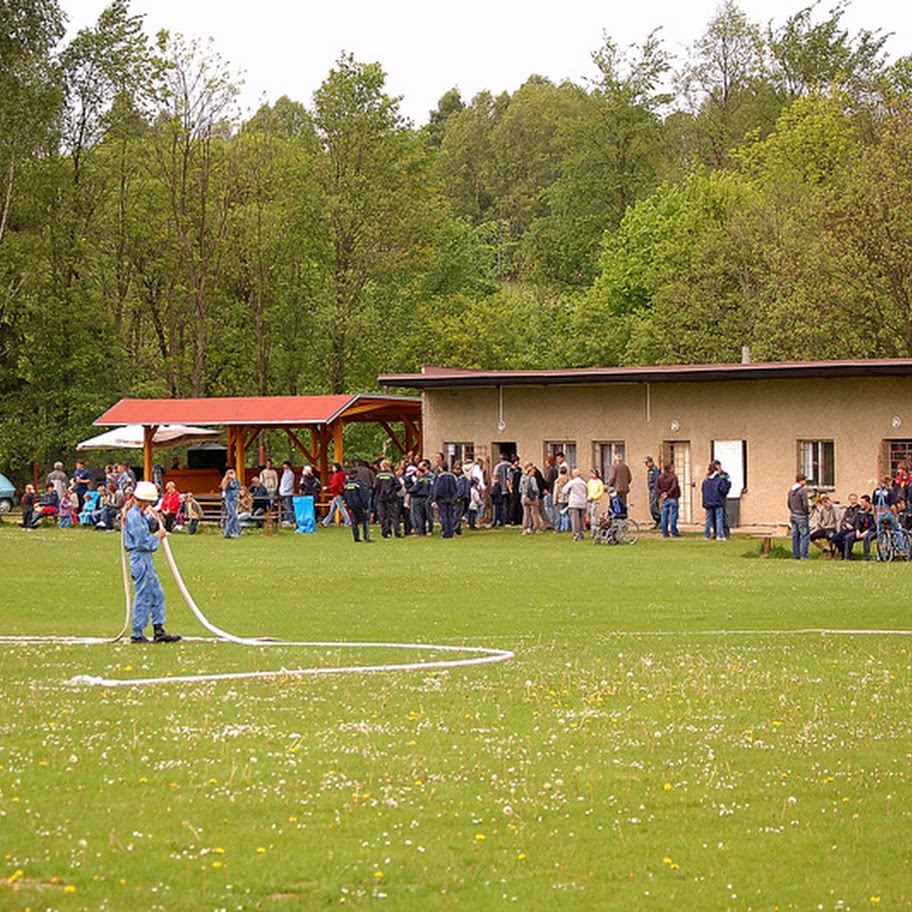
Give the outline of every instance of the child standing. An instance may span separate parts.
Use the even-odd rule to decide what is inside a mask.
[[[70,489],[65,491],[59,502],[58,508],[59,524],[59,528],[67,528],[72,527],[74,513],[76,508],[77,498],[74,490]]]

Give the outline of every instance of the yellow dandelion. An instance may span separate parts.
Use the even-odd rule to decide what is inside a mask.
[[[69,894],[76,892],[76,888],[73,884],[68,884],[64,886],[63,891],[64,893]]]
[[[266,848],[262,846],[258,846],[256,850],[257,855],[258,854],[265,854],[267,850]]]
[[[377,881],[381,881],[384,877],[384,872],[380,870],[376,870],[374,873],[374,876]]]
[[[474,836],[476,841],[484,841],[486,838],[485,834],[479,833]]]

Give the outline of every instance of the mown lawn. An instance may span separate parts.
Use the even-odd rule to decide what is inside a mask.
[[[0,643],[3,706],[0,728],[0,908],[12,910],[216,910],[386,907],[390,909],[807,910],[900,909],[912,906],[910,819],[912,740],[909,587],[912,565],[760,559],[756,543],[643,540],[634,547],[596,548],[552,534],[522,538],[517,531],[480,532],[451,542],[411,539],[356,546],[344,529],[312,535],[172,536],[174,556],[198,604],[214,623],[237,634],[312,641],[362,641],[499,647],[516,652],[512,662],[446,670],[303,676],[109,688],[69,684],[75,676],[149,677],[415,660],[404,649],[256,647],[192,640],[173,645]],[[0,570],[4,584],[2,635],[114,635],[124,620],[118,536],[86,530],[22,532],[8,521],[0,526]],[[168,596],[170,631],[207,636],[180,598],[161,556],[155,559]]]

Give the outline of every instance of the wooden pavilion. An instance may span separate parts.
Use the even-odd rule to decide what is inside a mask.
[[[404,454],[410,450],[421,452],[421,398],[415,397],[357,394],[353,395],[335,395],[174,399],[122,399],[93,422],[97,426],[140,424],[144,430],[144,476],[150,480],[153,475],[153,438],[159,426],[169,424],[221,427],[225,429],[227,447],[227,464],[236,469],[239,479],[247,480],[246,454],[265,429],[278,429],[283,431],[291,443],[318,472],[324,484],[328,483],[332,461],[344,463],[343,429],[349,423],[375,423],[381,426],[397,450]],[[404,430],[398,433],[395,426],[400,424]]]

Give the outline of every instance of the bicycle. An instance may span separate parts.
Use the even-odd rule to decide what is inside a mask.
[[[900,544],[900,537],[899,530],[879,524],[876,537],[878,561],[891,562],[896,558],[907,561],[912,561],[912,543],[909,531],[902,535],[902,544]]]

